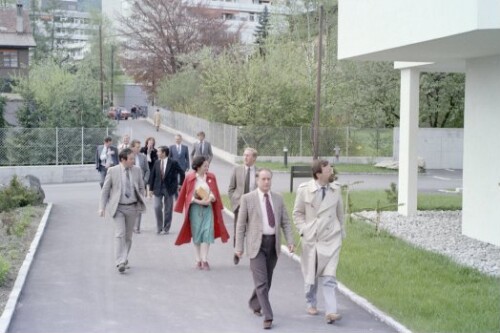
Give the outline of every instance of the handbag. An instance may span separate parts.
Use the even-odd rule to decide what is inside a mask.
[[[202,187],[200,187],[195,190],[195,198],[199,200],[207,200],[209,197],[209,192]]]

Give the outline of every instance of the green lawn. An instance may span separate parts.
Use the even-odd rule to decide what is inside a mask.
[[[382,168],[375,167],[370,164],[335,164],[335,168],[339,174],[346,173],[390,173],[394,174],[397,173],[397,170],[393,170]],[[292,165],[302,166],[306,165],[310,165],[310,163],[297,163],[289,164],[286,168],[282,162],[273,162],[261,161],[257,160],[256,166],[260,168],[266,168],[270,169],[274,171],[290,171]]]
[[[358,294],[366,298],[376,306],[415,332],[500,332],[500,278],[492,278],[473,269],[463,267],[451,261],[447,257],[417,248],[383,231],[377,236],[372,225],[354,220],[346,225],[347,237],[344,241],[338,271],[339,280]],[[454,210],[461,209],[461,195],[419,194],[418,201],[418,210]],[[375,207],[378,199],[382,205],[387,202],[385,191],[351,191],[354,211]],[[295,193],[283,193],[285,203],[291,216],[295,197]],[[295,234],[297,244],[299,236]]]

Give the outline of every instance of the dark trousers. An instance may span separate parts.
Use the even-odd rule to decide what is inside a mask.
[[[234,225],[233,242],[233,246],[235,249],[236,241],[236,231],[238,216],[239,210],[239,206],[234,212]]]
[[[277,262],[277,257],[275,239],[275,235],[271,236],[263,235],[261,245],[259,252],[255,258],[250,259],[250,270],[251,268],[255,288],[249,301],[250,308],[254,310],[261,310],[265,320],[273,320],[273,314],[269,299],[269,293],[272,280],[273,272]]]
[[[172,219],[173,207],[174,196],[168,194],[165,190],[160,196],[154,195],[154,207],[155,215],[157,223],[157,231],[158,233],[162,231],[169,232],[170,227]]]

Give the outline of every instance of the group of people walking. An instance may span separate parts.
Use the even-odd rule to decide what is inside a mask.
[[[183,224],[175,241],[176,246],[193,242],[195,250],[195,269],[210,271],[208,256],[210,245],[219,237],[225,244],[230,236],[224,224],[222,213],[223,207],[216,176],[208,171],[213,155],[210,143],[206,141],[204,133],[200,132],[190,154],[180,135],[176,135],[174,145],[155,148],[154,137],[147,138],[144,146],[137,140],[123,139],[122,145],[115,149],[110,138],[105,138],[103,145],[98,146],[96,152],[96,167],[101,175],[101,194],[99,215],[104,217],[104,210],[113,220],[115,231],[115,264],[121,274],[128,268],[128,254],[131,248],[133,231],[140,233],[141,214],[146,208],[144,196],[154,196],[154,208],[158,234],[169,234],[173,211],[184,214]],[[263,329],[271,329],[273,324],[273,311],[268,299],[274,270],[280,253],[282,232],[289,251],[294,253],[295,247],[291,222],[281,195],[271,190],[273,172],[266,168],[256,169],[257,151],[252,148],[246,148],[243,154],[243,165],[235,167],[231,176],[228,192],[234,214],[233,245],[234,249],[233,262],[238,264],[244,253],[249,257],[254,286],[248,305],[253,314],[263,318]],[[345,236],[341,191],[334,181],[334,171],[327,160],[315,160],[311,168],[311,180],[299,186],[293,210],[293,220],[299,235],[302,249],[301,264],[305,287],[306,312],[310,315],[318,315],[317,299],[318,283],[322,284],[326,322],[330,324],[342,318],[337,309],[335,291],[337,286],[336,273],[342,240]],[[190,157],[192,171],[188,173]]]

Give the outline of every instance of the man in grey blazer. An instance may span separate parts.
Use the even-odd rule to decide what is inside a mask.
[[[194,157],[199,156],[204,156],[209,162],[210,163],[213,157],[213,154],[210,142],[206,141],[205,138],[205,134],[203,131],[199,131],[201,132],[197,133],[198,141],[194,143],[192,152],[191,153],[191,159],[194,159]]]
[[[282,198],[279,194],[270,191],[271,187],[272,172],[265,168],[259,170],[257,174],[257,189],[242,196],[241,198],[237,223],[235,256],[241,257],[243,253],[244,238],[246,237],[246,244],[247,254],[250,259],[250,268],[252,272],[255,288],[249,301],[249,306],[255,315],[264,317],[263,329],[271,329],[273,320],[273,314],[269,299],[269,293],[271,285],[273,272],[280,252],[280,226],[283,231],[290,253],[294,250],[292,231],[290,221]]]
[[[256,169],[255,164],[257,157],[257,150],[249,147],[244,150],[243,159],[244,164],[234,168],[232,176],[229,183],[228,194],[234,215],[234,241],[233,246],[236,246],[236,223],[238,219],[238,215],[240,204],[240,199],[242,195],[247,193],[256,189]],[[234,256],[234,263],[238,264],[239,260],[239,256]]]
[[[141,169],[143,177],[144,184],[148,184],[149,177],[150,171],[146,156],[140,152],[141,146],[141,141],[134,139],[130,144],[130,149],[134,152],[135,156],[135,165]],[[142,214],[138,214],[134,227],[134,233],[140,233],[140,230]],[[143,194],[146,195],[146,193]]]
[[[102,188],[98,214],[103,218],[106,210],[109,216],[113,219],[115,234],[115,263],[120,273],[124,272],[128,263],[128,257],[132,243],[133,228],[138,214],[146,210],[143,195],[145,189],[142,171],[134,165],[135,161],[135,155],[130,148],[125,148],[119,154],[119,164],[113,167],[109,168]]]

